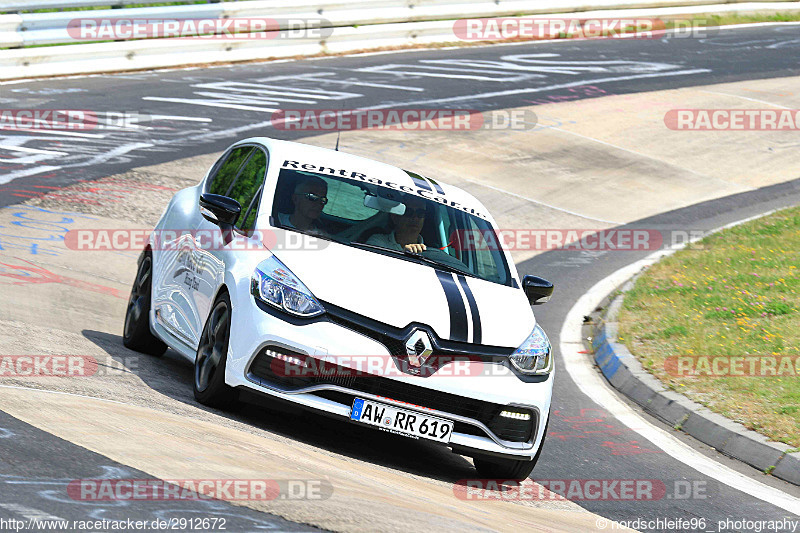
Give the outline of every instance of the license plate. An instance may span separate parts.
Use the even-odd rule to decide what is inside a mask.
[[[398,408],[382,403],[356,398],[351,409],[350,419],[379,427],[387,431],[404,435],[433,440],[438,442],[449,443],[451,437],[453,425],[450,421],[413,411]]]

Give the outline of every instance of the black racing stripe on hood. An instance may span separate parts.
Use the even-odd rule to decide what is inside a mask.
[[[417,187],[430,191],[432,191],[430,184],[422,177],[414,173],[409,171],[405,171],[414,182]]]
[[[449,309],[450,319],[450,330],[449,339],[455,341],[467,342],[467,329],[468,325],[465,305],[454,278],[452,274],[443,272],[436,270],[436,274],[441,284],[444,291]]]
[[[457,276],[465,295],[471,311],[473,330],[473,338],[472,342],[476,344],[481,344],[482,340],[482,330],[479,311],[477,303],[464,275],[459,275]]]
[[[437,193],[444,195],[445,193],[443,189],[441,187],[436,181],[429,177],[427,177],[427,179],[434,187]]]

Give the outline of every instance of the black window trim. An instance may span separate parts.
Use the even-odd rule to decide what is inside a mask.
[[[240,165],[237,171],[236,175],[229,186],[224,196],[229,197],[236,183],[244,169],[249,163],[253,156],[255,152],[255,147],[250,147],[251,149],[247,157]]]
[[[265,168],[261,183],[248,206],[242,221],[246,221],[255,202],[256,207],[261,205],[260,199],[263,194],[267,174],[269,170],[270,156],[269,150],[266,146],[256,143],[246,143],[231,147],[230,152],[238,148],[251,147],[252,149],[246,160],[242,164],[238,170],[236,175],[225,195],[228,196],[233,189],[233,187],[240,176],[243,170],[253,157],[256,149],[260,149],[265,154]],[[241,234],[246,235],[249,230],[242,228],[238,226],[234,226],[234,230]]]
[[[260,199],[264,189],[264,183],[262,182],[253,197],[242,219],[243,223],[246,222],[255,204],[256,205],[260,205]],[[252,229],[250,228],[242,228],[235,226],[235,229],[241,233],[245,234]],[[266,176],[266,169],[265,174]],[[256,219],[257,222],[257,216]]]

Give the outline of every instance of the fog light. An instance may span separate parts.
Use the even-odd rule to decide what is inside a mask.
[[[269,349],[265,349],[264,352],[266,355],[293,365],[302,367],[305,366],[305,362],[303,359],[293,356],[280,353],[274,351]]]
[[[504,410],[500,414],[501,417],[504,417],[519,420],[530,420],[531,416],[529,413],[522,413]]]

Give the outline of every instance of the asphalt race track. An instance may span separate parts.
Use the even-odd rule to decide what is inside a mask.
[[[100,503],[94,502],[79,507],[63,493],[72,479],[153,479],[150,475],[122,465],[32,427],[4,413],[0,413],[0,425],[3,429],[3,456],[0,478],[2,516],[6,518],[15,517],[19,520],[35,518],[71,518],[77,520],[127,520],[152,522],[178,517],[200,517],[212,515],[217,518],[226,520],[228,529],[232,531],[264,531],[277,529],[283,531],[314,531],[311,527],[292,523],[270,515],[245,508],[234,508],[229,504],[215,500],[192,501],[157,501]],[[40,512],[46,508],[46,515]]]
[[[85,132],[67,138],[45,135],[23,141],[22,148],[59,153],[26,153],[20,162],[4,160],[0,182],[0,206],[11,204],[27,192],[48,190],[37,186],[62,186],[76,180],[104,177],[135,167],[225,149],[234,139],[264,133],[287,139],[302,138],[302,132],[274,131],[269,122],[273,109],[307,109],[436,107],[485,110],[498,109],[596,96],[625,94],[751,79],[764,79],[797,75],[800,67],[794,58],[800,46],[796,25],[721,31],[707,39],[632,40],[500,46],[244,65],[204,70],[185,70],[0,84],[0,105],[16,108],[86,109],[96,112],[136,113],[153,118],[143,123],[152,130]],[[20,137],[0,135],[0,144],[16,145]]]
[[[800,75],[800,25],[777,25],[719,31],[706,39],[610,40],[431,50],[209,68],[29,81],[0,85],[0,106],[9,108],[88,109],[96,112],[137,113],[144,128],[105,129],[66,136],[46,133],[0,132],[0,207],[11,206],[75,182],[102,178],[140,167],[221,151],[236,139],[260,134],[287,139],[301,139],[310,132],[277,130],[269,124],[273,109],[304,109],[441,107],[487,111],[733,82],[786,78]],[[800,499],[791,511],[701,473],[632,432],[578,388],[562,362],[557,335],[576,300],[603,278],[647,255],[643,252],[613,253],[549,251],[517,264],[521,275],[536,274],[554,282],[557,290],[551,302],[534,310],[556,349],[557,376],[548,438],[532,479],[660,479],[669,487],[676,483],[698,483],[706,488],[707,498],[666,498],[656,501],[580,501],[580,507],[611,520],[705,519],[708,532],[727,519],[776,520],[800,517]],[[119,516],[153,519],[173,514],[206,513],[229,517],[228,531],[314,530],[267,514],[219,502],[183,502],[178,506],[149,502],[131,503],[123,509],[105,505],[92,510],[55,497],[47,485],[62,485],[70,479],[112,476],[146,479],[150,476],[33,427],[0,410],[0,516],[26,517],[37,509],[61,518]],[[667,227],[709,230],[781,207],[800,204],[800,168],[797,164],[791,180],[671,210],[625,224],[629,227]],[[725,457],[690,438],[672,433],[698,451],[749,477],[800,498],[800,489]],[[331,434],[332,443],[316,440],[311,430],[298,430],[298,439],[340,453],[350,453],[359,438],[370,439],[369,432]],[[399,446],[371,451],[367,460],[424,476],[413,460],[396,456],[404,450]],[[259,423],[260,410],[251,407],[230,416],[248,423],[274,425],[280,434],[295,434],[277,415]],[[434,467],[431,476],[447,482],[469,476],[463,465],[454,459]],[[434,446],[415,444],[415,453],[422,454]],[[342,146],[346,151],[348,133],[342,134]],[[672,429],[651,418],[655,426]]]

